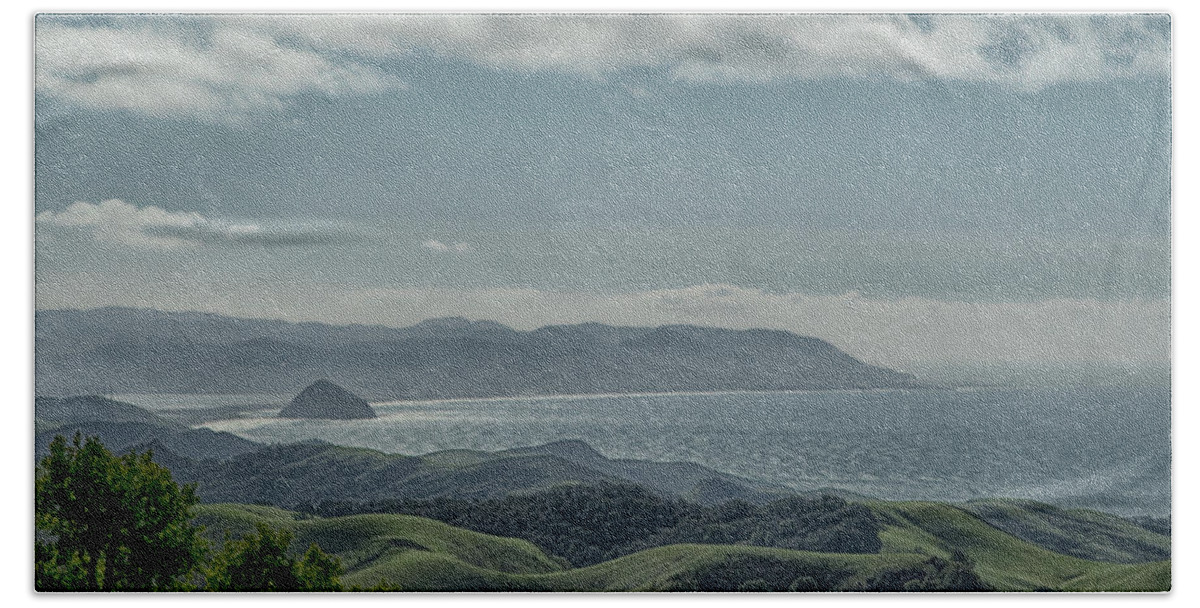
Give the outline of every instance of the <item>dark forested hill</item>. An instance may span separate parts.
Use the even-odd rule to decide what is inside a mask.
[[[705,506],[678,498],[660,496],[637,484],[604,482],[585,484],[562,484],[542,490],[477,501],[448,498],[419,500],[325,501],[307,509],[324,516],[378,513],[419,515],[478,532],[527,540],[576,566],[587,566],[649,548],[684,543],[719,544],[749,544],[768,547],[836,553],[876,553],[881,550],[880,526],[869,508],[830,496],[780,498],[758,506],[738,499]]]
[[[287,507],[333,500],[419,499],[442,498],[481,500],[546,489],[559,484],[610,482],[637,483],[656,493],[706,504],[735,499],[760,503],[791,494],[789,490],[726,474],[691,463],[664,463],[637,460],[607,459],[582,442],[572,441],[497,452],[454,450],[413,457],[317,442],[273,445],[227,457],[177,462],[172,467],[180,481],[198,483],[198,493],[205,502],[243,501]]]
[[[615,327],[592,323],[517,331],[493,322],[438,318],[403,329],[357,325],[347,326],[241,319],[198,313],[172,313],[139,309],[107,308],[103,309],[39,311],[36,316],[36,390],[39,395],[94,393],[166,392],[183,393],[295,392],[319,378],[330,378],[367,399],[473,397],[644,392],[909,387],[917,384],[909,375],[863,363],[822,340],[774,330],[734,330],[693,326]]]

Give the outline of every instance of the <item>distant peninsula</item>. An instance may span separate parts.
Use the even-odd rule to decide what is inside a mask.
[[[38,395],[138,393],[289,393],[317,378],[335,378],[350,391],[373,401],[576,394],[908,388],[921,386],[913,376],[860,361],[822,340],[779,330],[757,329],[738,330],[698,326],[618,327],[595,323],[549,326],[522,332],[494,322],[451,318],[432,319],[404,328],[241,319],[212,314],[119,308],[85,310],[41,310],[35,316],[36,391]]]

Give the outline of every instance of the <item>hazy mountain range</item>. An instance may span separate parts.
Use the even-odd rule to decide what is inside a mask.
[[[593,323],[544,327],[521,332],[494,322],[449,318],[429,320],[407,328],[355,325],[346,326],[232,318],[213,314],[164,312],[144,309],[104,308],[88,310],[43,310],[36,313],[36,390],[39,395],[139,393],[294,393],[318,378],[328,378],[369,400],[647,392],[749,390],[767,391],[846,388],[889,388],[918,386],[913,376],[861,362],[822,340],[773,329],[734,330],[683,325],[652,327],[617,327]]]

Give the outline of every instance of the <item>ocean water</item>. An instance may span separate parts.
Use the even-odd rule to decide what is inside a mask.
[[[374,420],[318,421],[276,419],[268,409],[202,424],[264,443],[314,439],[411,455],[453,448],[496,450],[566,439],[582,439],[607,456],[665,461],[686,460],[747,477],[806,490],[833,487],[887,499],[965,500],[988,497],[1026,497],[1072,507],[1089,507],[1126,515],[1169,513],[1171,492],[1170,389],[1165,385],[1114,387],[991,388],[919,390],[580,396],[373,403],[380,417]],[[162,410],[179,402],[168,396],[129,396],[135,403]]]

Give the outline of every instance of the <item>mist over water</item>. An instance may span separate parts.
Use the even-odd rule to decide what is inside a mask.
[[[448,449],[498,450],[571,438],[583,439],[608,457],[691,461],[731,473],[806,490],[833,487],[887,499],[966,500],[993,497],[1033,498],[1062,506],[1095,508],[1120,514],[1169,514],[1171,485],[1170,390],[1165,384],[1120,387],[986,388],[976,389],[588,396],[375,403],[379,419],[343,421],[273,419],[274,410],[261,410],[246,417],[211,421],[202,425],[270,444],[314,439],[396,453],[419,454]],[[160,409],[169,397],[139,396],[140,404]]]

